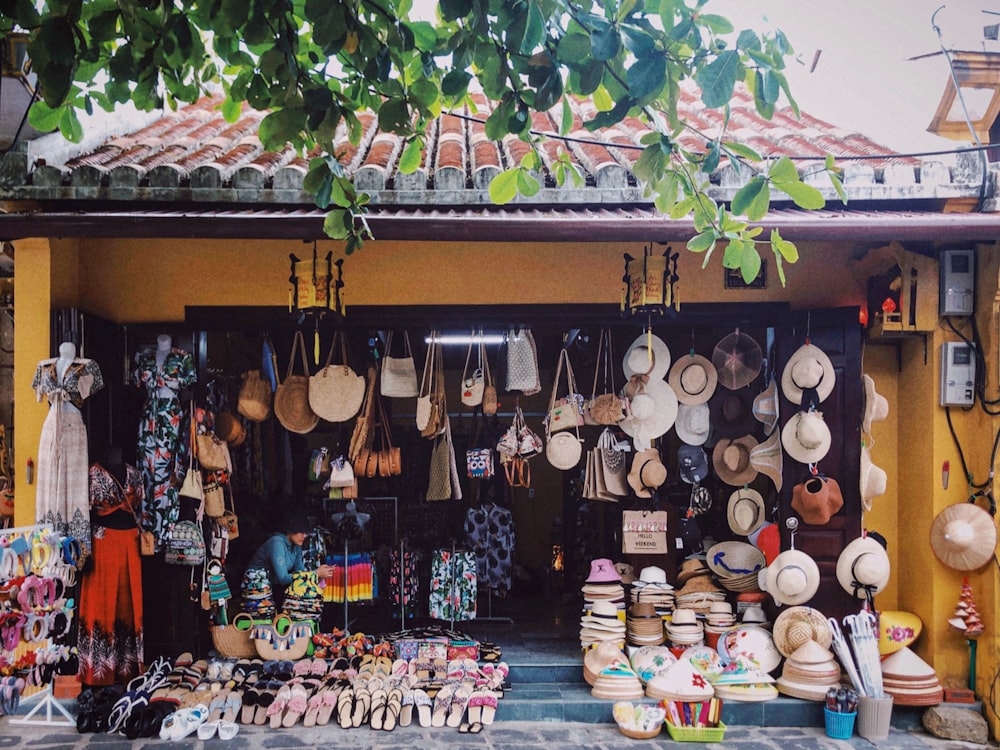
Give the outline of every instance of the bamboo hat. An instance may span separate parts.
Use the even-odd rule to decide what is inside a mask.
[[[987,563],[992,557],[997,545],[997,530],[992,516],[980,506],[968,502],[948,506],[937,515],[932,523],[930,535],[931,547],[938,559],[946,566],[959,571],[975,570]]]

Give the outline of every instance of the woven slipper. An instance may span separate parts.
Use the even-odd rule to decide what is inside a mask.
[[[398,688],[393,688],[388,694],[383,717],[383,730],[388,731],[394,730],[398,723],[402,708],[403,692]]]
[[[310,691],[302,684],[294,684],[291,688],[287,709],[282,720],[281,725],[285,728],[289,728],[295,725],[307,710],[307,702]]]
[[[338,704],[340,694],[344,688],[339,686],[326,689],[318,694],[321,701],[321,706],[316,717],[316,723],[321,726],[326,726]]]
[[[270,728],[275,729],[281,727],[284,714],[288,706],[291,695],[291,688],[286,684],[280,688],[270,706],[267,708],[266,715],[269,720]]]
[[[352,719],[354,707],[354,691],[352,687],[347,687],[339,694],[336,711],[337,709],[338,722],[341,727],[345,729],[352,727]]]
[[[360,727],[368,720],[372,699],[371,693],[364,687],[355,691],[354,700],[354,706],[351,721],[351,726],[355,727]]]
[[[446,725],[453,728],[457,728],[461,723],[462,718],[465,713],[466,707],[472,692],[467,687],[463,686],[456,689],[453,693],[446,721]]]
[[[433,711],[431,719],[431,726],[436,727],[444,727],[451,706],[451,702],[455,689],[453,685],[446,685],[439,690],[435,697]]]
[[[402,692],[401,703],[398,724],[403,727],[410,726],[412,722],[414,703],[414,691],[406,687]]]
[[[386,690],[382,689],[377,689],[371,693],[370,722],[371,729],[381,730],[383,726],[385,714],[385,710],[388,696]]]

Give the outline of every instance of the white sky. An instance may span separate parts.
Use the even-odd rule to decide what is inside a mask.
[[[912,62],[911,57],[940,51],[939,41],[930,21],[935,10],[944,5],[935,20],[948,49],[1000,52],[997,41],[983,42],[983,26],[1000,22],[1000,15],[986,14],[983,10],[1000,13],[1000,0],[751,0],[710,0],[704,10],[731,18],[736,28],[780,28],[786,33],[801,63],[792,61],[787,72],[792,93],[801,109],[834,125],[861,132],[876,141],[899,151],[932,150],[956,146],[956,142],[933,136],[926,131],[950,76],[943,56]],[[822,51],[814,72],[808,72],[817,48]]]

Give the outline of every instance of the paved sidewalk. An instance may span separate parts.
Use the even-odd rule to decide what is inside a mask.
[[[457,730],[442,728],[401,727],[391,732],[377,731],[365,727],[345,730],[337,726],[282,729],[242,725],[234,741],[211,740],[201,741],[194,736],[178,742],[168,742],[157,739],[142,739],[131,742],[122,735],[78,734],[70,728],[11,725],[6,718],[0,718],[0,748],[123,750],[127,748],[185,747],[210,749],[269,750],[350,746],[351,750],[406,748],[476,748],[492,750],[604,750],[661,746],[672,742],[666,731],[653,740],[633,740],[625,737],[611,724],[499,722],[486,728],[478,735],[459,734]],[[839,748],[871,749],[876,746],[857,735],[846,741],[829,739],[822,728],[771,728],[738,726],[727,729],[724,742],[710,746],[751,750],[835,750]],[[906,732],[893,729],[886,741],[878,743],[878,747],[906,750],[962,750],[982,747],[974,744],[935,739],[923,731]],[[697,750],[708,746],[698,743],[684,743],[685,750]]]

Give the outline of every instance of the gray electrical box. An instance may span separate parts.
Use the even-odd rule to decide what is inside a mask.
[[[974,310],[975,264],[975,254],[973,249],[959,249],[940,252],[939,311],[941,316],[971,316]]]
[[[940,405],[966,407],[974,405],[976,359],[976,351],[972,345],[962,342],[943,342],[941,346],[940,379]]]

